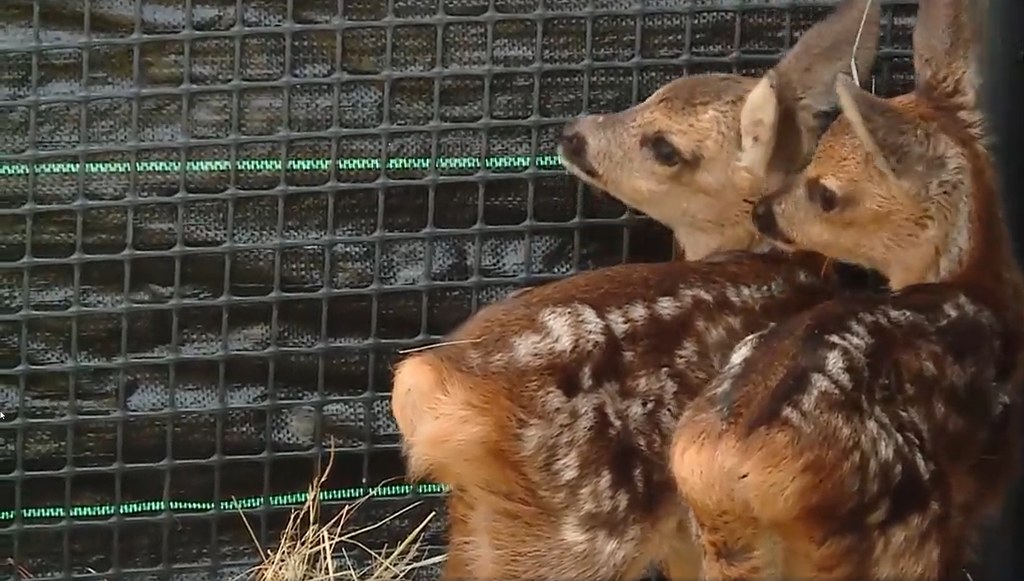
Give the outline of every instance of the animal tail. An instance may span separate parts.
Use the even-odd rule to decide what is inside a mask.
[[[493,489],[509,485],[513,436],[513,407],[493,379],[477,377],[459,369],[443,357],[429,351],[406,358],[395,369],[391,400],[393,413],[403,440],[403,449],[410,477],[423,479],[428,478],[459,489],[483,488]]]

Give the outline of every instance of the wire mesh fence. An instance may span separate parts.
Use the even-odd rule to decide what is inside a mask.
[[[623,109],[679,75],[712,72],[761,73],[835,2],[732,2],[720,0],[114,0],[0,2],[0,413],[0,565],[44,578],[143,579],[226,579],[259,559],[256,544],[272,545],[293,505],[301,504],[314,464],[331,441],[338,455],[324,491],[325,510],[377,491],[357,517],[368,524],[422,496],[428,503],[372,532],[367,544],[395,543],[436,500],[440,487],[404,485],[396,431],[387,403],[391,366],[401,349],[427,343],[453,328],[480,306],[521,287],[603,265],[670,258],[670,235],[607,197],[584,192],[557,164],[554,141],[564,122],[582,112]],[[886,96],[909,90],[913,80],[909,52],[915,2],[887,2],[875,89]],[[430,545],[443,546],[441,519],[427,534]]]

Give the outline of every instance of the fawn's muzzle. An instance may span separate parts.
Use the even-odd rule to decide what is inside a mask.
[[[575,123],[571,123],[565,127],[559,139],[559,154],[564,163],[572,166],[592,178],[596,178],[599,174],[587,157],[587,141],[583,134],[578,131]]]
[[[770,239],[789,244],[793,241],[782,232],[777,221],[770,197],[766,197],[755,203],[752,210],[752,220],[756,228],[760,234]]]

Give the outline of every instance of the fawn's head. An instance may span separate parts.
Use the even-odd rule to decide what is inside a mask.
[[[778,65],[760,79],[720,74],[680,78],[662,87],[643,102],[619,113],[586,115],[566,125],[558,150],[565,166],[581,180],[606,192],[672,229],[688,260],[697,260],[715,251],[752,249],[760,242],[748,219],[751,205],[765,192],[775,188],[807,163],[821,132],[835,116],[837,106],[833,83],[840,73],[851,70],[851,53],[861,79],[868,76],[877,54],[880,16],[879,0],[844,0],[832,14],[806,31]]]
[[[962,271],[975,249],[978,229],[999,226],[977,215],[975,199],[979,169],[987,163],[981,114],[976,107],[978,87],[977,30],[970,25],[972,0],[930,0],[921,2],[914,37],[917,84],[914,93],[887,100],[861,89],[848,76],[840,75],[835,84],[842,114],[828,129],[802,176],[789,186],[760,200],[753,209],[753,222],[761,233],[783,246],[809,250],[879,270],[889,278],[892,289],[915,283],[949,279]]]

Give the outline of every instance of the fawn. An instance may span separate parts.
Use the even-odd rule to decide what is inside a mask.
[[[696,578],[700,561],[688,529],[688,511],[678,500],[668,467],[669,444],[682,409],[720,370],[737,341],[771,323],[844,292],[832,271],[822,274],[823,257],[813,254],[710,254],[761,247],[748,215],[767,184],[779,184],[805,164],[837,104],[833,79],[850,68],[855,45],[857,71],[866,78],[877,52],[880,14],[877,1],[845,0],[831,15],[807,31],[784,59],[761,80],[720,74],[673,81],[634,108],[618,114],[587,116],[565,128],[562,156],[571,172],[670,226],[688,261],[617,266],[584,273],[538,287],[483,308],[435,348],[407,357],[395,367],[391,406],[400,429],[410,477],[430,477],[449,485],[449,552],[444,579],[637,579],[656,564],[672,579]],[[748,155],[758,141],[764,119],[751,119],[747,111],[773,95],[773,88],[793,97],[770,122],[781,134],[768,154]]]
[[[585,183],[606,192],[671,229],[687,260],[698,260],[721,251],[765,250],[763,239],[750,227],[749,210],[765,191],[777,190],[792,173],[806,164],[821,133],[835,117],[837,109],[832,81],[840,71],[849,71],[853,51],[859,78],[867,78],[878,50],[880,17],[879,1],[842,1],[828,18],[808,29],[778,65],[760,79],[727,74],[713,74],[682,78],[666,84],[639,105],[618,113],[586,115],[566,125],[558,147],[565,167]],[[752,114],[763,109],[765,99],[776,99],[776,92],[783,96],[772,118]]]
[[[913,38],[916,87],[910,94],[887,100],[869,94],[843,75],[836,81],[842,116],[827,130],[800,181],[759,201],[751,215],[760,232],[786,248],[811,250],[878,269],[888,277],[893,294],[842,298],[819,305],[740,342],[724,370],[684,412],[671,447],[671,469],[682,498],[691,509],[707,579],[778,578],[828,580],[932,580],[960,578],[983,520],[997,510],[1016,471],[1020,434],[1024,312],[1024,278],[1010,251],[978,93],[984,3],[968,0],[920,0]]]

